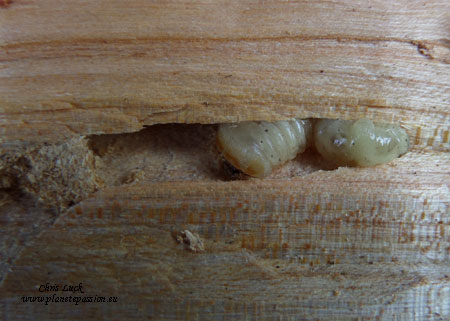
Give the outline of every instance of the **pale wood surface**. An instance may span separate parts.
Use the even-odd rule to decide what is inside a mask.
[[[0,88],[1,142],[34,141],[58,141],[81,134],[130,132],[140,129],[142,125],[165,122],[213,123],[253,119],[275,119],[291,117],[310,117],[359,118],[363,116],[390,122],[401,122],[421,146],[430,145],[438,149],[448,149],[450,92],[450,3],[445,0],[423,1],[320,1],[314,2],[260,1],[136,1],[132,3],[121,1],[30,1],[15,0],[0,10]]]
[[[170,320],[286,319],[291,320],[351,320],[359,318],[370,320],[447,320],[450,316],[450,221],[449,212],[450,153],[416,149],[388,164],[370,168],[333,168],[321,163],[312,151],[300,156],[264,180],[229,181],[220,170],[220,163],[214,150],[212,133],[215,126],[159,125],[138,133],[93,137],[89,144],[97,156],[95,174],[105,180],[105,188],[61,214],[58,218],[25,205],[7,206],[0,211],[7,227],[3,242],[13,248],[2,248],[2,256],[8,259],[0,293],[4,319],[81,319],[139,319],[145,317]],[[76,307],[68,303],[21,303],[22,296],[63,295],[62,291],[39,293],[38,286],[47,282],[59,284],[84,284],[86,296],[117,296],[119,301],[113,304],[89,303]],[[204,251],[193,252],[175,237],[185,230],[198,234],[204,246]],[[75,146],[67,155],[78,150]]]
[[[98,317],[102,319],[152,317],[156,319],[227,320],[231,319],[350,320],[361,318],[368,320],[447,320],[450,316],[450,233],[448,217],[450,169],[449,157],[430,154],[410,156],[387,166],[357,170],[345,168],[330,172],[322,171],[298,178],[225,182],[209,181],[141,182],[137,184],[107,189],[84,201],[61,216],[23,251],[2,286],[5,319],[19,319],[40,316],[44,318],[71,319]],[[79,307],[63,304],[19,303],[22,296],[52,295],[56,292],[38,293],[37,286],[47,282],[61,284],[84,284],[86,295],[118,296],[120,302],[113,304],[85,304]],[[198,234],[203,240],[205,251],[196,253],[187,250],[175,240],[174,234],[186,229]]]
[[[22,185],[15,190],[1,190],[0,207],[0,318],[7,320],[151,319],[226,320],[446,320],[450,319],[450,162],[449,149],[450,114],[450,3],[446,1],[191,1],[52,1],[17,0],[0,2],[0,154],[23,153],[22,147],[49,141],[49,150],[61,150],[51,143],[65,142],[68,164],[54,159],[33,163],[35,172],[66,178],[45,181],[49,190],[54,191],[66,179],[76,184],[76,159],[96,159],[89,171],[104,182],[100,190],[65,212],[34,203],[40,192],[26,196]],[[152,123],[210,123],[254,119],[271,120],[290,117],[371,118],[403,125],[411,137],[412,151],[390,164],[364,169],[334,168],[322,163],[313,153],[298,158],[265,180],[230,181],[224,173],[214,147],[214,126],[184,125],[159,125],[134,134],[92,136],[90,146],[74,147],[80,135],[132,132]],[[38,293],[39,285],[47,283],[84,284],[85,296],[118,296],[119,303],[89,303],[77,306],[66,303],[20,303],[21,296],[58,295],[62,292]],[[184,229],[199,235],[206,250],[195,253],[175,239]]]

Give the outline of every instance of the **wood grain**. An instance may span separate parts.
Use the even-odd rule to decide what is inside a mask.
[[[2,228],[0,253],[2,257],[0,295],[2,316],[4,320],[59,319],[137,319],[148,318],[173,320],[194,319],[220,320],[233,318],[264,319],[346,320],[359,318],[385,320],[444,320],[449,317],[450,289],[450,230],[449,211],[450,153],[416,149],[388,164],[369,168],[329,168],[310,150],[263,180],[230,181],[221,171],[220,160],[213,146],[215,125],[170,124],[153,126],[138,133],[93,136],[81,151],[78,143],[65,142],[65,159],[76,159],[77,155],[94,159],[89,174],[103,180],[105,188],[56,216],[19,196],[5,198],[0,209]],[[48,305],[23,301],[23,297],[71,295],[60,291],[38,292],[41,284],[75,285],[81,282],[85,285],[85,296],[117,296],[119,300],[116,304],[86,303],[79,307],[66,303],[52,302]],[[46,159],[30,172],[45,173],[49,167],[54,176],[76,177],[78,169]],[[180,242],[178,237],[185,230],[200,236],[202,247]],[[44,150],[60,150],[62,146],[43,146]],[[47,180],[48,184],[61,184],[61,180]]]
[[[406,158],[390,166],[362,169],[341,168],[334,171],[321,171],[299,178],[226,182],[202,181],[148,182],[105,189],[66,212],[23,251],[2,286],[3,316],[5,320],[30,319],[36,316],[47,319],[71,320],[76,318],[186,320],[258,319],[317,320],[447,320],[450,316],[450,223],[448,214],[450,170],[448,154],[442,164],[440,155],[426,154]],[[39,303],[21,302],[23,296],[70,295],[60,291],[38,292],[39,284],[84,284],[85,296],[118,296],[118,303],[86,303],[78,307],[68,303]],[[205,250],[197,253],[191,252],[177,242],[174,233],[190,230],[202,238]]]
[[[0,10],[0,91],[1,143],[44,141],[59,141],[79,135],[136,131],[144,125],[169,122],[208,123],[263,119],[270,120],[296,117],[371,118],[388,122],[399,122],[407,128],[417,146],[429,146],[441,150],[449,150],[450,64],[450,6],[448,1],[355,1],[318,2],[252,1],[160,1],[154,2],[136,1],[131,4],[121,1],[27,1],[15,0]]]
[[[208,1],[118,1],[0,0],[0,170],[12,175],[0,190],[0,320],[154,319],[159,320],[450,320],[450,152],[450,2],[442,0],[422,1]],[[307,117],[363,118],[400,123],[409,133],[413,150],[390,164],[369,168],[336,168],[325,165],[314,153],[301,156],[265,180],[232,181],[221,172],[220,159],[214,150],[214,125],[175,124],[163,125],[158,123],[215,123],[247,120]],[[56,192],[66,179],[79,188],[76,158],[93,160],[86,171],[100,182],[96,194],[84,189],[81,202],[65,210],[39,203],[39,183]],[[82,282],[86,296],[117,296],[117,303],[23,303],[23,296],[74,296],[60,290],[39,292],[40,284],[76,285]],[[200,237],[204,247],[191,247],[176,237],[186,230]],[[23,182],[32,181],[28,173],[48,176],[27,190],[23,184],[14,187],[17,169]],[[28,150],[56,152],[56,156],[27,164]],[[75,201],[61,196],[68,207]],[[159,124],[133,134],[145,125]],[[4,160],[22,160],[21,166]],[[79,136],[93,135],[88,143]],[[77,150],[74,141],[84,142]]]

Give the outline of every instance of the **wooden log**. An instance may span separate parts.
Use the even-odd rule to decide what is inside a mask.
[[[0,318],[7,320],[62,319],[96,319],[221,320],[225,319],[286,320],[445,320],[450,318],[449,114],[450,100],[449,1],[338,1],[332,2],[226,1],[96,1],[16,0],[0,2],[0,256]],[[283,119],[292,117],[370,118],[380,121],[401,123],[411,136],[412,151],[389,164],[365,169],[327,167],[313,152],[298,158],[265,180],[230,181],[220,170],[220,160],[214,150],[214,125],[157,125],[137,133],[144,125],[167,123],[217,123],[230,121]],[[50,303],[29,302],[28,297],[117,297],[117,302]],[[83,284],[84,293],[62,292],[63,286]],[[77,181],[80,163],[86,180]],[[85,141],[81,136],[99,134]]]
[[[1,288],[5,319],[33,317],[67,319],[77,310],[77,316],[128,319],[149,317],[163,320],[202,319],[217,320],[233,318],[305,320],[346,320],[360,318],[370,320],[436,320],[449,317],[450,287],[449,264],[450,250],[448,206],[448,173],[438,182],[434,173],[449,170],[447,162],[442,169],[435,166],[421,172],[411,172],[407,165],[363,170],[350,174],[351,169],[342,168],[333,173],[323,171],[292,180],[253,180],[242,182],[188,182],[144,183],[107,189],[84,201],[61,216],[30,245],[23,252]],[[118,297],[118,303],[83,303],[78,307],[71,303],[36,303],[24,302],[28,296],[66,296]],[[177,242],[177,234],[186,230],[199,234],[205,249],[195,254]],[[76,285],[82,282],[86,293],[63,293],[64,284]],[[48,282],[60,289],[39,292],[38,288]],[[403,163],[417,165],[410,159]]]
[[[369,3],[364,1],[314,2],[256,1],[212,2],[197,1],[180,3],[136,1],[131,5],[122,1],[17,1],[8,1],[0,11],[1,32],[0,43],[0,86],[1,142],[58,141],[79,135],[136,131],[144,125],[172,122],[205,123],[264,119],[270,120],[294,117],[371,118],[382,121],[403,123],[418,145],[448,150],[450,81],[450,54],[448,38],[450,4],[443,0],[425,2],[404,0],[395,3],[384,1]]]
[[[89,144],[97,157],[92,175],[104,178],[105,188],[64,212],[56,220],[30,206],[28,214],[34,218],[17,232],[13,232],[14,221],[23,223],[23,210],[17,209],[19,215],[11,216],[11,205],[0,211],[11,229],[8,243],[15,239],[24,240],[19,253],[2,252],[11,262],[3,282],[0,300],[4,307],[4,319],[60,318],[67,319],[98,316],[126,319],[149,317],[160,319],[218,319],[228,318],[333,320],[366,319],[432,320],[449,317],[450,287],[450,229],[449,204],[450,158],[449,153],[415,150],[389,164],[368,168],[324,168],[312,152],[301,156],[265,180],[226,181],[220,174],[211,142],[212,126],[174,125],[158,125],[139,133],[93,137]],[[57,296],[118,297],[117,304],[85,303],[75,318],[71,303],[49,302],[49,306],[23,301],[30,297],[52,297]],[[63,284],[74,285],[82,282],[86,294],[62,292]],[[25,238],[33,222],[39,226],[39,234]],[[59,289],[39,292],[39,287],[48,283]],[[79,143],[69,150],[65,158],[72,159],[71,153],[78,153]],[[195,238],[182,238],[186,230]],[[195,245],[197,234],[202,246]],[[75,177],[77,167],[70,169]]]

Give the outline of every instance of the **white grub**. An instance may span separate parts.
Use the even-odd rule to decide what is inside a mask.
[[[316,122],[314,129],[314,142],[316,150],[326,159],[339,165],[354,166],[371,166],[389,162],[398,157],[406,153],[409,147],[409,138],[405,130],[395,125],[375,123],[367,119],[362,119],[354,121],[344,120],[321,119]]]
[[[227,161],[235,167],[248,175],[260,178],[266,177],[271,173],[273,169],[294,158],[299,152],[303,152],[307,147],[312,138],[312,128],[310,120],[298,120],[295,119],[287,121],[267,122],[245,122],[234,124],[220,124],[218,131],[218,147]]]
[[[197,233],[191,232],[188,230],[183,230],[176,234],[175,238],[177,242],[183,244],[185,249],[194,252],[201,252],[205,250],[203,242],[199,235]]]

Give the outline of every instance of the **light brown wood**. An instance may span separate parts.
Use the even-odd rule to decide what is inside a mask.
[[[156,125],[138,133],[92,137],[88,144],[67,144],[66,159],[75,158],[83,145],[90,148],[81,151],[86,159],[95,158],[94,164],[87,173],[104,181],[103,189],[55,217],[29,203],[14,204],[14,200],[6,200],[0,212],[5,222],[5,233],[2,237],[2,256],[7,259],[3,265],[0,301],[3,305],[4,319],[62,318],[70,319],[103,317],[125,319],[148,317],[170,320],[240,318],[270,319],[346,320],[359,318],[385,320],[438,320],[450,317],[450,222],[449,211],[450,153],[416,149],[388,164],[369,168],[334,168],[320,162],[320,157],[310,150],[263,180],[257,179],[230,181],[221,170],[220,161],[213,145],[214,126],[186,125]],[[76,296],[117,296],[119,301],[113,304],[85,303],[79,315],[74,316],[74,306],[69,303],[49,302],[48,307],[41,303],[21,302],[23,297],[69,295],[60,291],[39,292],[38,287],[47,283],[61,285],[84,283],[85,293]],[[77,168],[64,166],[58,170],[51,162],[47,167],[76,178]],[[182,238],[186,230],[193,234],[190,239]]]
[[[51,227],[44,230],[34,242],[24,249],[2,286],[5,319],[42,317],[72,319],[74,311],[85,317],[128,319],[150,317],[162,320],[202,319],[215,320],[235,318],[306,320],[348,320],[360,318],[370,320],[446,320],[450,315],[450,273],[449,264],[450,250],[448,205],[449,159],[429,154],[408,156],[392,165],[357,170],[344,168],[331,172],[323,171],[292,179],[278,179],[225,182],[204,181],[142,182],[132,185],[109,188],[84,201],[59,217]],[[63,296],[62,290],[39,293],[38,287],[47,284],[84,284],[85,296],[118,296],[118,303],[85,303],[78,307],[68,303],[23,303],[23,296]],[[193,253],[177,241],[176,234],[186,230],[199,234],[205,249]]]
[[[0,0],[0,320],[64,319],[257,320],[450,320],[450,114],[450,5],[448,1],[394,1],[113,1]],[[334,168],[310,150],[265,179],[230,180],[214,147],[215,125],[182,124],[156,125],[133,134],[144,126],[161,123],[207,123],[311,116],[341,118],[369,117],[379,121],[400,123],[409,133],[413,150],[391,163],[371,168]],[[85,296],[117,296],[117,303],[23,303],[23,296],[74,295],[60,291],[39,292],[40,285],[77,285],[82,281]],[[79,136],[99,134],[86,139]]]
[[[388,122],[402,122],[417,145],[449,150],[450,51],[449,47],[450,5],[446,0],[422,1],[340,1],[336,2],[238,1],[149,2],[97,1],[16,1],[4,6],[0,11],[0,84],[1,142],[26,141],[59,141],[79,135],[136,131],[144,125],[170,122],[209,123],[263,119],[269,120],[293,117],[371,118]]]

